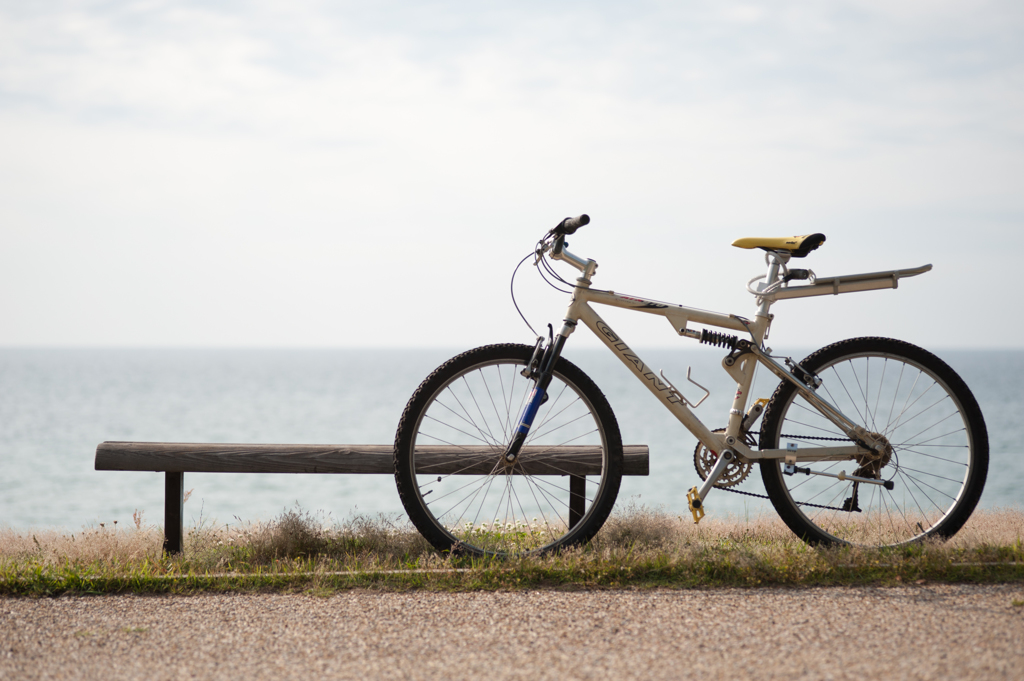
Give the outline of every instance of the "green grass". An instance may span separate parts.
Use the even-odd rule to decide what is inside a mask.
[[[1024,512],[1013,510],[977,512],[965,528],[951,540],[880,551],[849,547],[818,549],[802,543],[776,518],[705,520],[697,527],[688,519],[629,504],[614,516],[589,545],[550,556],[498,560],[438,555],[409,525],[392,518],[356,517],[340,525],[327,525],[322,517],[294,509],[267,523],[193,527],[188,533],[183,556],[161,555],[162,529],[144,525],[138,516],[134,528],[89,527],[75,534],[0,529],[0,595],[53,596],[62,594],[155,593],[185,594],[232,591],[306,592],[323,598],[343,589],[410,590],[467,590],[753,587],[778,586],[893,585],[944,582],[1024,582]]]

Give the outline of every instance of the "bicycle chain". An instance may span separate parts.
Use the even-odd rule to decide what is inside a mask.
[[[792,439],[815,440],[849,442],[849,438],[842,438],[818,436],[796,436],[784,434],[780,437]],[[735,489],[731,487],[714,488],[752,497],[770,499],[769,495],[763,495],[756,493]],[[827,510],[848,511],[848,509],[816,504],[808,502],[794,502],[799,506],[805,506],[824,509]],[[747,434],[751,436],[760,434],[760,431],[754,431]]]

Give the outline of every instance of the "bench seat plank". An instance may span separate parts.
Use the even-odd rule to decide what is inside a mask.
[[[389,445],[226,444],[192,443],[127,442],[109,441],[97,445],[95,470],[182,472],[298,473],[332,474],[394,474],[393,447]],[[599,452],[595,447],[581,446],[524,447],[521,463],[525,472],[537,475],[599,475]],[[493,466],[493,450],[484,447],[423,446],[422,450],[430,457],[421,462],[433,474],[488,474]],[[624,445],[624,475],[645,476],[649,474],[649,451],[647,445]]]

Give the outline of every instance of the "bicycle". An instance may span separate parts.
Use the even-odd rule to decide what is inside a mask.
[[[765,251],[767,271],[746,284],[758,303],[754,320],[591,287],[598,263],[569,253],[564,238],[590,222],[588,215],[563,220],[540,240],[531,256],[541,273],[571,287],[571,301],[559,332],[537,337],[535,345],[503,344],[480,347],[455,356],[432,372],[412,395],[401,418],[395,441],[395,476],[402,502],[416,528],[439,550],[478,555],[541,553],[589,542],[609,516],[620,485],[624,454],[618,424],[606,397],[588,376],[561,355],[566,341],[582,321],[699,441],[693,458],[702,483],[686,493],[695,524],[704,516],[706,498],[713,489],[732,489],[744,480],[757,462],[769,500],[789,528],[808,543],[896,546],[957,533],[979,501],[988,468],[988,439],[982,412],[967,385],[946,363],[928,351],[902,341],[884,338],[853,338],[829,345],[798,361],[774,355],[765,344],[774,316],[769,309],[778,300],[897,287],[900,279],[920,275],[932,266],[821,279],[808,269],[788,268],[792,258],[803,258],[826,241],[822,233],[782,239],[739,239],[734,246]],[[711,430],[692,413],[709,393],[703,395],[694,403],[663,374],[657,375],[594,310],[593,303],[666,317],[678,335],[729,351],[721,365],[737,386],[725,429]],[[781,381],[771,398],[747,402],[756,367],[763,366]],[[573,284],[560,277],[548,259],[568,264],[581,273]]]

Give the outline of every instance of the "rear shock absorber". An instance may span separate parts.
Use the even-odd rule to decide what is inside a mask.
[[[734,351],[739,340],[737,336],[722,333],[705,329],[701,329],[700,343],[721,347],[725,347]]]

